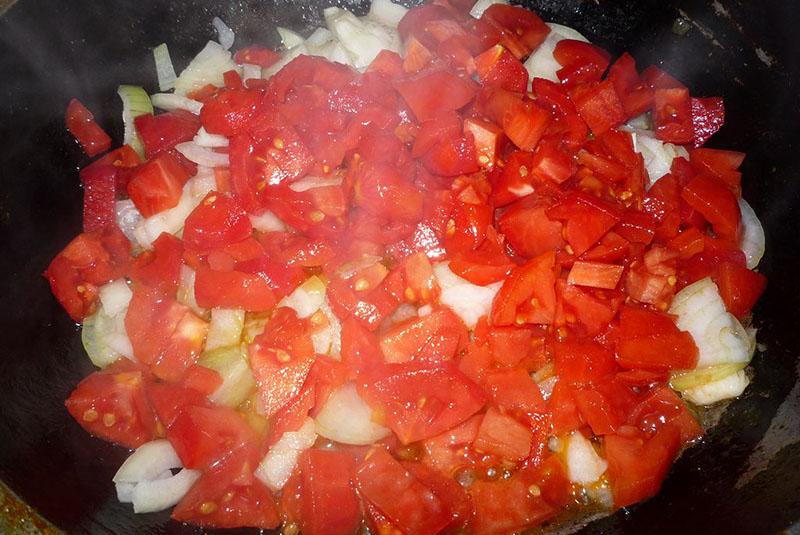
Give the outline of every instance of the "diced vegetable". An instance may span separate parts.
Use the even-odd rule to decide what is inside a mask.
[[[763,228],[758,218],[750,205],[742,197],[738,200],[741,213],[741,220],[742,230],[739,243],[740,247],[745,254],[747,267],[749,269],[755,269],[758,265],[764,253],[766,240]]]
[[[740,370],[725,377],[708,382],[700,386],[684,390],[682,394],[688,400],[698,405],[710,405],[719,401],[736,398],[742,394],[748,385],[750,381],[744,370]]]
[[[255,471],[255,476],[269,488],[273,490],[279,490],[286,484],[296,464],[301,452],[310,448],[316,440],[316,436],[314,420],[308,418],[297,431],[287,432],[272,446]]]
[[[347,383],[330,395],[315,419],[316,431],[321,436],[344,444],[363,445],[368,445],[389,435],[391,430],[376,423],[373,418],[373,411],[363,400],[359,395],[353,383]]]
[[[206,45],[180,74],[175,83],[175,95],[185,95],[201,88],[208,84],[219,86],[224,86],[223,74],[237,68],[231,57],[230,52],[217,42],[208,41]]]
[[[214,308],[211,312],[211,320],[205,346],[205,351],[210,351],[218,348],[227,346],[238,345],[240,341],[244,324],[245,311],[241,309],[232,309]]]
[[[163,92],[174,89],[177,78],[166,42],[162,44],[154,48],[153,52],[159,86],[159,90]]]
[[[608,465],[598,454],[592,445],[590,441],[583,436],[580,431],[573,431],[567,440],[566,453],[565,452],[568,475],[571,482],[584,485],[588,485],[597,481],[605,472]]]
[[[197,363],[218,372],[222,379],[222,383],[208,398],[217,405],[229,407],[236,407],[246,400],[255,390],[255,381],[249,366],[246,352],[237,344],[204,351]]]
[[[498,282],[485,286],[475,285],[456,275],[450,270],[447,263],[441,263],[434,266],[434,271],[439,285],[441,289],[440,302],[454,311],[468,327],[473,328],[481,317],[486,315],[491,311],[492,303],[502,284]]]
[[[136,130],[134,123],[134,119],[140,115],[149,114],[153,114],[153,106],[149,97],[142,87],[127,85],[121,85],[118,89],[118,94],[122,100],[123,106],[124,143],[134,148],[140,156],[144,156],[144,148]]]

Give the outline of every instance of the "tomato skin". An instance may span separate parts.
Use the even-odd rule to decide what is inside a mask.
[[[476,70],[483,86],[495,86],[515,92],[526,92],[528,85],[528,74],[522,63],[501,45],[496,45],[479,55],[475,58]]]
[[[443,176],[455,176],[473,173],[479,170],[474,139],[470,132],[464,136],[441,139],[423,156],[421,160],[427,169],[432,173]]]
[[[522,150],[531,151],[536,147],[552,120],[552,115],[546,110],[529,101],[519,101],[512,104],[502,117],[502,127],[509,140]]]
[[[702,175],[698,175],[685,185],[681,195],[684,200],[693,208],[702,214],[705,219],[709,221],[717,234],[726,239],[737,242],[740,231],[740,212],[737,200],[733,194],[723,186],[712,179]]]
[[[200,116],[201,122],[208,133],[223,135],[230,137],[247,129],[262,99],[261,93],[257,91],[238,89],[227,89],[221,91],[204,103]]]
[[[686,144],[691,142],[694,136],[690,95],[687,88],[656,89],[654,96],[654,120],[656,137],[663,141],[679,144]]]
[[[358,499],[350,482],[355,473],[355,461],[349,453],[311,449],[304,452],[300,457],[299,464],[302,476],[302,517],[301,526],[302,532],[312,535],[319,534],[346,534],[353,533],[359,523],[361,516]]]
[[[385,411],[386,423],[404,444],[434,436],[462,422],[482,408],[487,398],[478,386],[464,376],[452,365],[442,364],[436,368],[424,368],[414,363],[390,364],[375,368],[360,378],[359,391],[368,403]]]
[[[581,117],[597,137],[608,131],[620,125],[625,120],[626,115],[612,82],[607,80],[593,86],[580,87],[573,93],[572,98],[576,108]]]
[[[361,464],[356,473],[356,484],[362,497],[381,511],[394,524],[402,527],[404,533],[421,535],[439,532],[450,523],[450,513],[443,502],[383,449],[378,449]]]
[[[80,234],[69,243],[51,262],[43,274],[48,280],[53,294],[72,319],[79,322],[95,311],[98,298],[98,286],[124,275],[130,260],[131,244],[116,225],[109,225],[100,230]]]
[[[668,424],[679,429],[681,444],[685,445],[703,436],[703,429],[678,395],[667,386],[663,385],[654,387],[648,394],[630,413],[628,419],[629,423],[636,426],[640,431],[650,434],[657,432],[661,427]]]
[[[614,498],[614,507],[623,507],[650,497],[657,492],[678,451],[680,444],[680,431],[674,426],[667,424],[662,427],[649,439],[639,436],[606,435],[605,440],[605,450],[608,463],[608,474]]]
[[[181,197],[183,185],[189,178],[188,172],[172,153],[163,153],[155,157],[142,166],[135,170],[127,186],[128,195],[145,218],[177,205]]]
[[[108,441],[134,449],[155,437],[155,421],[154,416],[144,394],[144,385],[147,378],[146,371],[136,364],[124,357],[102,370],[96,371],[81,381],[65,402],[65,406],[74,419],[91,434]]]
[[[116,224],[116,217],[115,206],[117,187],[117,168],[111,165],[97,165],[96,163],[83,169],[80,174],[84,192],[83,205],[83,232],[89,232],[102,229],[107,226]]]
[[[704,98],[697,98],[691,97],[691,115],[693,135],[693,146],[700,147],[724,125],[725,119],[725,111],[723,99],[718,97]]]
[[[527,263],[514,269],[509,277],[504,283],[493,302],[491,316],[493,324],[501,326],[525,323],[544,324],[552,324],[555,312],[556,299],[555,292],[555,254],[551,251],[538,256]]]
[[[252,226],[244,210],[234,198],[225,194],[211,191],[189,215],[186,219],[183,236],[184,241],[188,247],[200,252],[205,252],[244,240],[252,235]]]
[[[486,21],[501,32],[500,43],[519,59],[526,57],[541,44],[550,32],[550,28],[536,15],[530,11],[521,7],[498,4],[493,4],[483,12],[481,20]]]
[[[66,127],[80,144],[85,152],[90,158],[108,150],[111,144],[111,139],[105,131],[95,122],[93,114],[79,101],[74,98],[69,102],[66,112]]]
[[[144,146],[146,155],[149,159],[161,153],[172,149],[179,143],[192,140],[201,125],[200,119],[190,112],[182,110],[177,110],[157,115],[143,114],[134,119],[135,126]]]
[[[719,264],[717,271],[712,277],[717,286],[728,311],[740,319],[747,315],[765,290],[767,281],[765,276],[729,261]]]
[[[234,59],[237,64],[254,64],[266,69],[279,60],[281,55],[270,49],[256,45],[251,45],[251,46],[239,49],[234,55]]]

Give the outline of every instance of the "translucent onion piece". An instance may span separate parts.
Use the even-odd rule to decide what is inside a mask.
[[[250,214],[249,218],[254,229],[260,232],[281,232],[286,230],[286,226],[274,213],[269,210],[267,210],[257,215]]]
[[[684,391],[715,382],[739,371],[745,368],[748,363],[742,362],[730,363],[702,368],[697,368],[691,371],[679,372],[673,374],[670,380],[670,386],[675,390],[680,391]]]
[[[223,383],[208,397],[214,404],[229,407],[236,407],[246,400],[252,393],[256,386],[255,380],[249,367],[246,351],[246,346],[237,345],[233,346],[223,347],[203,353],[197,363],[220,373]]]
[[[323,437],[345,444],[358,445],[368,445],[389,435],[391,430],[374,422],[372,418],[372,410],[358,394],[355,384],[351,382],[345,384],[331,394],[316,418],[316,432]]]
[[[178,95],[169,93],[156,93],[151,96],[152,105],[165,111],[184,110],[199,116],[203,106],[203,103],[186,97],[182,95]]]
[[[130,199],[124,200],[116,201],[115,206],[116,221],[118,226],[123,233],[131,242],[135,242],[134,228],[142,221],[143,217]]]
[[[207,311],[196,303],[195,286],[196,273],[192,268],[184,264],[181,267],[177,296],[177,300],[181,303],[189,307],[196,313],[202,317]]]
[[[735,316],[727,312],[716,285],[711,279],[707,277],[686,287],[676,294],[669,310],[670,313],[677,316],[676,324],[679,329],[690,332],[699,350],[698,368],[730,363],[746,363],[750,361],[755,348],[755,335],[747,332]]]
[[[750,205],[743,198],[739,198],[739,203],[741,215],[741,219],[742,231],[739,244],[746,257],[746,261],[748,269],[755,269],[758,265],[765,251],[765,235],[764,230],[758,218]]]
[[[309,51],[305,44],[301,44],[283,53],[280,59],[272,65],[262,70],[262,78],[267,79],[280,70],[298,56],[303,55],[308,55]]]
[[[534,77],[544,78],[555,82],[559,82],[556,72],[561,69],[561,65],[553,58],[553,52],[558,42],[564,39],[571,39],[589,42],[584,36],[571,28],[557,24],[551,23],[547,23],[551,30],[545,40],[528,58],[524,64],[532,80]]]
[[[312,447],[317,437],[313,418],[307,418],[303,425],[297,431],[285,433],[270,449],[261,462],[254,475],[274,492],[283,487],[293,471],[301,452]]]
[[[367,19],[360,19],[348,11],[334,7],[325,9],[324,13],[327,27],[352,56],[354,61],[353,66],[359,69],[366,68],[373,60],[381,50],[385,49],[400,52],[400,41],[397,31]]]
[[[646,185],[648,189],[659,179],[670,172],[673,159],[677,157],[689,158],[689,154],[684,147],[663,142],[655,138],[654,134],[650,131],[637,131],[633,134],[634,144],[634,149],[642,155],[648,174],[649,181]]]
[[[321,306],[325,300],[326,292],[326,285],[316,276],[312,276],[302,284],[296,288],[293,292],[281,300],[277,305],[293,309],[299,318],[307,318],[314,314]]]
[[[289,184],[289,188],[293,191],[298,192],[302,192],[317,188],[329,186],[340,186],[342,182],[342,177],[327,177],[307,176]]]
[[[440,299],[441,304],[449,308],[462,319],[467,327],[474,328],[479,318],[488,314],[491,310],[493,300],[502,285],[502,281],[485,286],[475,285],[453,273],[449,268],[447,262],[434,264],[434,272],[441,290]]]
[[[216,152],[206,147],[201,147],[193,141],[176,144],[175,149],[189,160],[199,165],[207,167],[228,167],[229,163],[229,154]]]
[[[741,395],[749,384],[749,379],[744,370],[740,370],[725,377],[698,387],[692,388],[682,392],[683,397],[695,404],[703,406],[712,404],[723,400],[736,398]]]
[[[305,45],[308,47],[319,47],[329,42],[333,39],[333,34],[327,28],[322,27],[315,29],[312,33],[305,41]]]
[[[113,477],[113,482],[123,482],[136,483],[155,479],[165,471],[183,466],[175,450],[168,440],[160,439],[145,443],[135,450],[124,462]]]
[[[155,64],[159,87],[160,91],[165,92],[174,89],[177,77],[169,52],[168,47],[165,42],[153,49],[154,60]]]
[[[229,50],[233,46],[235,39],[235,34],[232,29],[225,24],[219,17],[214,17],[212,20],[212,24],[217,33],[219,43],[225,50]]]
[[[606,470],[608,466],[607,462],[599,456],[589,440],[584,437],[580,431],[574,431],[569,437],[566,448],[566,460],[568,476],[571,482],[586,485],[596,482]]]
[[[397,28],[400,21],[409,10],[405,7],[395,3],[390,0],[373,0],[368,14],[367,18],[390,28]]]
[[[144,148],[135,127],[134,119],[141,115],[153,113],[153,106],[149,97],[142,87],[137,86],[127,85],[120,85],[117,92],[123,104],[123,109],[122,116],[124,128],[124,143],[130,145],[140,156],[144,157]]]
[[[277,27],[276,29],[281,39],[282,44],[285,50],[291,49],[304,43],[304,38],[299,34],[289,29],[282,27]]]
[[[175,93],[181,96],[210,84],[220,87],[224,85],[223,74],[228,71],[235,70],[237,66],[232,60],[230,52],[217,42],[209,40],[206,45],[180,74],[175,83]]]
[[[242,309],[232,309],[214,308],[211,312],[211,319],[205,345],[205,350],[210,351],[217,348],[239,344],[244,324],[245,311]]]
[[[209,134],[202,126],[198,131],[193,140],[198,146],[212,148],[220,148],[229,146],[229,139],[225,136],[214,134]]]
[[[197,470],[181,469],[178,473],[167,478],[138,482],[133,488],[131,497],[134,513],[148,513],[162,511],[175,506],[185,496],[202,474]]]
[[[132,297],[132,292],[124,279],[118,279],[100,287],[99,292],[99,297],[105,312],[110,316],[116,316],[125,311]]]

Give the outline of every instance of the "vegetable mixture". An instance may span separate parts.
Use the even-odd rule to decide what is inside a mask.
[[[217,34],[177,77],[166,44],[154,49],[160,94],[121,85],[125,144],[109,152],[111,140],[77,99],[69,104],[66,125],[90,157],[105,153],[82,170],[84,229],[52,262],[45,273],[58,300],[82,329],[83,344],[97,371],[83,380],[65,403],[68,411],[87,432],[135,451],[113,477],[118,497],[140,514],[174,507],[172,519],[205,526],[283,528],[284,533],[509,533],[593,511],[626,507],[656,494],[676,455],[704,435],[694,409],[740,395],[749,383],[747,368],[756,343],[749,312],[764,289],[765,278],[755,270],[764,249],[764,231],[740,192],[742,153],[702,147],[725,122],[722,99],[694,97],[682,83],[653,65],[641,71],[628,53],[614,59],[577,32],[497,0],[438,0],[409,10],[386,0],[375,0],[365,18],[335,7],[324,10],[326,25],[306,37],[281,27],[282,52],[255,45],[230,53],[236,36],[219,18],[212,22]]]

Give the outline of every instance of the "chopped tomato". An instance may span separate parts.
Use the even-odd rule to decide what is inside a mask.
[[[738,239],[740,228],[740,212],[737,200],[733,194],[723,186],[714,180],[702,175],[698,175],[685,185],[681,195],[684,200],[693,208],[702,214],[719,236],[734,241]]]
[[[353,457],[345,452],[327,451],[311,449],[302,454],[299,464],[302,475],[302,531],[311,535],[320,534],[349,534],[355,530],[360,520],[359,502],[350,481],[355,475],[355,463]]]
[[[189,174],[172,153],[166,152],[152,159],[141,167],[135,170],[127,186],[127,193],[143,216],[148,217],[167,209],[175,207],[179,203],[184,183],[189,179]]]
[[[79,101],[73,98],[69,103],[66,112],[66,127],[75,138],[81,145],[86,154],[91,157],[106,151],[110,148],[111,140],[107,133],[95,122],[93,114]]]
[[[248,311],[268,311],[279,301],[268,280],[257,274],[251,274],[236,270],[224,271],[218,271],[201,265],[196,271],[195,292],[198,305],[205,308],[241,308]]]
[[[380,345],[385,361],[391,363],[407,362],[412,360],[434,362],[452,359],[458,351],[465,347],[469,336],[466,328],[458,317],[450,309],[442,307],[422,317],[410,319],[395,325],[380,337]]]
[[[748,314],[766,288],[766,278],[761,274],[748,269],[733,262],[728,261],[720,264],[713,278],[717,286],[728,311],[741,319]]]
[[[237,50],[234,55],[234,59],[237,64],[246,64],[257,65],[263,68],[268,68],[280,59],[280,54],[270,49],[256,45],[253,45]]]
[[[201,126],[200,119],[195,115],[185,110],[178,110],[156,115],[146,114],[138,116],[134,120],[135,126],[144,146],[146,157],[151,158],[163,152],[173,149],[177,144],[192,140]]]
[[[131,448],[136,448],[155,437],[155,418],[143,392],[147,374],[141,367],[127,359],[123,358],[104,369],[95,372],[80,382],[65,403],[67,409],[76,421],[90,433],[100,438]]]
[[[481,19],[486,21],[501,32],[500,43],[519,59],[525,58],[541,44],[550,32],[550,28],[540,18],[530,11],[521,7],[502,4],[491,4],[483,13]]]
[[[620,325],[617,334],[619,338],[617,344],[617,361],[623,368],[670,369],[690,369],[695,366],[698,358],[697,348],[690,334],[679,330],[669,316],[642,308],[630,306],[624,306],[620,314]]]
[[[589,85],[577,88],[572,96],[576,108],[581,117],[597,137],[611,129],[620,125],[626,118],[625,112],[612,82],[607,80],[593,86]]]
[[[476,534],[500,534],[513,532],[517,530],[541,524],[557,514],[557,510],[546,502],[542,495],[538,495],[530,490],[532,484],[525,480],[522,475],[517,474],[508,479],[500,478],[494,481],[488,480],[478,480],[469,489],[475,508],[475,516],[472,528]]]
[[[394,86],[408,104],[418,121],[425,121],[443,113],[460,109],[469,103],[474,97],[477,89],[474,83],[451,72],[443,69],[433,69],[396,81]]]
[[[577,261],[573,264],[567,280],[571,284],[598,288],[613,289],[617,286],[624,270],[623,266],[593,262]]]
[[[483,86],[497,86],[510,91],[526,92],[528,84],[528,74],[523,64],[501,45],[496,45],[475,58],[476,70]]]
[[[262,99],[262,95],[259,91],[239,89],[226,89],[219,92],[204,103],[200,116],[203,126],[209,133],[232,136],[247,129]]]
[[[484,453],[494,454],[504,459],[514,462],[521,461],[529,455],[532,446],[533,432],[526,426],[509,416],[503,414],[493,407],[490,407],[485,414],[478,431],[474,444],[477,451]]]
[[[99,165],[95,163],[82,170],[80,174],[84,192],[83,205],[83,232],[101,230],[107,226],[116,224],[116,208],[115,204],[117,189],[117,168],[112,165]]]
[[[509,277],[504,283],[493,302],[491,318],[495,325],[506,325],[532,323],[537,324],[552,324],[554,315],[556,300],[554,287],[555,281],[555,256],[552,251],[538,256],[522,266],[514,269]]]
[[[241,241],[251,236],[252,232],[252,225],[244,211],[234,198],[226,194],[211,191],[187,217],[184,228],[183,238],[188,247],[201,252],[205,252]]]

